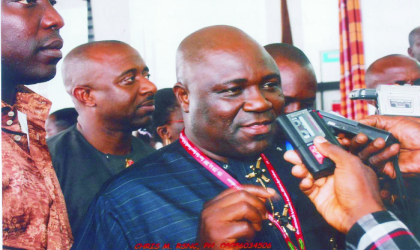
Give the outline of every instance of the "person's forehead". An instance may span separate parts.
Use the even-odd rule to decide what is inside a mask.
[[[56,116],[54,115],[49,115],[46,121],[47,122],[54,122],[56,120]]]
[[[312,71],[306,68],[301,67],[294,70],[289,70],[291,69],[286,67],[280,70],[280,74],[282,83],[283,92],[285,96],[301,96],[307,98],[315,96],[316,94],[317,85],[316,78]]]
[[[315,74],[313,70],[309,65],[303,66],[295,62],[287,61],[278,61],[276,60],[277,65],[279,69],[281,77],[282,77],[282,85],[287,83],[288,82],[283,82],[283,80],[292,79],[292,80],[301,82],[305,84],[311,85],[315,87],[317,83]]]
[[[170,114],[170,118],[174,120],[182,120],[183,115],[180,106],[175,106],[171,113]]]
[[[198,63],[199,67],[196,68],[195,75],[200,74],[215,76],[220,79],[224,79],[228,80],[233,79],[247,78],[253,74],[261,74],[278,73],[278,70],[272,58],[267,54],[262,53],[262,51],[254,50],[238,50],[234,51],[226,50],[207,50],[202,52],[203,54],[203,59]]]
[[[392,65],[387,67],[383,69],[384,70],[378,74],[384,78],[388,78],[392,79],[397,78],[402,76],[399,75],[415,75],[420,74],[420,68],[416,63],[407,61],[408,62],[401,62],[397,65]]]
[[[413,37],[414,41],[418,42],[419,40],[420,42],[420,30],[419,28],[418,32],[414,33]]]
[[[132,66],[145,67],[145,63],[143,59],[138,52],[134,49],[126,45],[118,45],[114,46],[101,46],[93,49],[89,51],[87,57],[96,62],[96,64],[101,65],[104,67],[120,68],[124,68],[131,65]]]
[[[115,83],[122,77],[129,73],[134,73],[139,74],[145,69],[147,69],[143,60],[137,52],[130,47],[122,46],[113,46],[109,47],[105,46],[99,46],[85,52],[85,57],[88,62],[85,62],[85,67],[80,68],[81,72],[79,77],[82,82],[89,83],[89,86],[98,90],[105,87],[107,88],[113,85],[108,83]]]
[[[380,84],[393,84],[397,81],[414,80],[420,78],[420,68],[413,64],[399,64],[401,65],[389,66],[380,70],[382,71],[373,72],[370,77],[372,80],[366,82],[368,88],[376,88]]]

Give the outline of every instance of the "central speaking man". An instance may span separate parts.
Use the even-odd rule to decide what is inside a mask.
[[[254,40],[237,28],[226,26],[211,26],[194,32],[182,41],[177,52],[177,83],[173,89],[182,109],[185,125],[185,133],[181,134],[180,140],[165,147],[112,178],[103,188],[90,207],[75,244],[75,249],[133,249],[153,244],[162,248],[167,244],[173,249],[179,244],[193,244],[214,249],[234,249],[233,243],[248,243],[247,248],[269,247],[273,249],[290,249],[293,245],[300,249],[329,249],[330,240],[336,232],[325,223],[308,199],[299,190],[299,181],[290,175],[292,165],[282,160],[286,147],[282,141],[274,143],[276,131],[275,118],[283,112],[284,100],[279,71],[272,57]],[[285,216],[278,223],[271,215],[282,214],[289,205],[291,220]],[[282,198],[275,196],[275,191],[282,194]],[[284,187],[288,190],[282,193]]]

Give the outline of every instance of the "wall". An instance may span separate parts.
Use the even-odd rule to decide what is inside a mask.
[[[361,4],[366,67],[377,59],[386,55],[397,53],[407,55],[408,41],[408,33],[414,28],[420,25],[420,21],[418,14],[420,7],[420,0],[360,0]],[[290,14],[294,43],[298,47],[304,51],[314,66],[319,82],[320,80],[320,51],[339,50],[339,25],[338,0],[289,0],[288,5]]]
[[[408,36],[409,32],[420,25],[419,11],[420,11],[420,0],[361,0],[363,28],[366,64],[368,66],[377,59],[390,54],[400,54],[407,55],[408,41]]]
[[[408,41],[408,35],[411,30],[420,25],[420,21],[418,14],[420,7],[420,0],[360,0],[361,4],[365,55],[365,64],[366,68],[374,61],[384,56],[397,53],[407,55]],[[321,59],[320,55],[321,51],[335,50],[339,50],[339,26],[338,0],[289,0],[288,3],[291,19],[293,36],[295,45],[303,50],[313,64],[317,77],[318,81],[322,81],[320,74],[321,64]],[[332,104],[340,101],[340,95],[338,91],[330,91],[324,94],[324,106],[327,110]]]
[[[315,1],[309,0],[289,0],[288,4],[290,15],[294,45],[302,50],[307,56],[313,65],[318,81],[322,81],[321,76],[321,61],[320,57],[321,51],[339,50],[339,43],[338,0],[319,0]]]
[[[93,3],[95,32],[98,39],[117,39],[128,43],[138,50],[146,62],[151,71],[151,79],[159,88],[172,87],[176,81],[175,70],[175,53],[180,42],[189,34],[201,28],[212,25],[222,24],[231,25],[242,29],[262,44],[272,43],[280,41],[280,3],[276,0],[257,1],[253,0],[214,0],[210,1],[184,0],[175,1],[171,0],[122,0],[118,1],[110,0],[94,0]],[[108,10],[102,11],[102,6],[107,6]],[[108,20],[112,20],[111,25],[107,26]]]

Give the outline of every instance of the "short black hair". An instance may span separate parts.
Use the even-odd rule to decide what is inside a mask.
[[[264,46],[264,47],[269,54],[274,58],[278,56],[282,58],[284,58],[299,65],[304,66],[311,65],[311,64],[309,60],[305,54],[298,48],[292,45],[284,43],[272,43],[274,44],[269,44]]]
[[[75,108],[67,108],[59,110],[58,110],[50,114],[50,116],[54,116],[55,118],[55,125],[63,130],[67,129],[68,128],[77,123],[77,120],[78,114]]]
[[[155,110],[152,116],[152,131],[153,137],[155,141],[162,141],[160,137],[157,133],[157,127],[162,126],[169,121],[169,118],[172,112],[174,112],[179,106],[176,98],[172,88],[165,88],[157,91],[154,97]]]

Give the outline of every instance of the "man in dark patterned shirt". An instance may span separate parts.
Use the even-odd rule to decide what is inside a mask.
[[[77,123],[66,130],[48,139],[47,143],[50,151],[54,167],[65,198],[72,231],[76,236],[90,203],[103,184],[111,177],[156,150],[131,134],[134,131],[150,122],[154,106],[153,96],[156,91],[156,87],[149,79],[149,69],[139,53],[129,45],[119,41],[99,41],[81,45],[73,49],[65,58],[63,64],[63,76],[66,90],[71,96],[78,114]]]
[[[182,42],[177,53],[177,85],[173,88],[182,109],[185,125],[185,137],[205,156],[216,166],[229,175],[244,186],[242,191],[236,192],[205,168],[177,141],[161,149],[110,180],[103,188],[90,207],[75,244],[76,249],[133,249],[143,247],[148,243],[166,247],[168,243],[173,249],[179,244],[202,244],[215,249],[224,248],[225,244],[250,242],[274,249],[288,249],[292,244],[300,248],[330,249],[330,240],[337,232],[327,225],[307,198],[298,189],[299,180],[290,176],[291,165],[283,160],[283,155],[286,150],[285,143],[280,140],[275,143],[275,118],[283,112],[284,101],[278,68],[269,54],[250,37],[238,29],[227,26],[212,26],[193,33]],[[286,199],[272,198],[277,188],[274,181],[265,182],[266,189],[256,183],[256,179],[246,178],[254,171],[249,167],[267,168],[267,163],[260,163],[259,157],[263,152],[272,164],[288,191],[301,225],[297,232],[303,232],[305,243],[291,230],[286,229],[291,241],[286,243],[277,227],[269,225],[266,213],[273,211],[267,198],[271,198],[275,212],[282,212]],[[268,210],[262,200],[267,200]],[[267,171],[266,177],[271,178]]]

